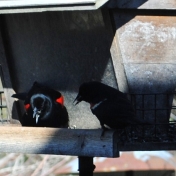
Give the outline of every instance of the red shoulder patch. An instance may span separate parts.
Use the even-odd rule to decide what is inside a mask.
[[[64,98],[61,94],[61,97],[57,98],[56,101],[58,103],[62,105],[63,107],[64,103]]]
[[[30,104],[25,104],[24,106],[27,111],[30,107]]]

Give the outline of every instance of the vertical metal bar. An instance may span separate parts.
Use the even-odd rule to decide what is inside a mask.
[[[142,117],[144,120],[144,93],[142,96]]]
[[[170,94],[166,93],[166,118],[169,124],[166,124],[165,128],[169,129],[170,125],[170,116],[172,109],[172,103],[170,107],[170,97],[173,97],[173,101],[174,103],[175,91],[174,94]],[[169,132],[169,130],[167,130],[167,135]]]
[[[137,117],[137,111],[136,108],[137,110],[136,103],[136,94],[131,94],[131,103],[133,104],[135,116]],[[130,125],[131,129],[130,135],[131,133],[131,139],[133,139],[132,135],[132,131],[135,126],[135,130],[137,126],[135,125],[136,126]]]
[[[133,97],[134,101],[133,99],[135,112],[137,115],[136,106],[136,95],[134,93]]]
[[[2,93],[0,93],[0,100],[1,110],[1,114],[2,112]]]
[[[142,94],[142,119],[144,119],[144,94]],[[145,125],[143,125],[142,130],[143,138],[145,138]]]
[[[126,171],[125,174],[125,176],[134,176],[134,171]]]
[[[1,114],[0,115],[1,123],[3,123],[3,118],[2,105],[2,93],[0,93],[0,107],[1,113],[0,111]]]
[[[170,114],[170,105],[169,107],[170,102],[170,98],[168,93],[166,93],[166,107],[167,111],[166,114],[167,112],[167,117],[165,117],[169,119],[170,117],[169,118]],[[174,99],[174,95],[176,94],[170,96],[173,96],[173,101]],[[171,107],[172,109],[172,106]]]
[[[95,168],[95,165],[93,163],[93,157],[87,157],[79,156],[78,158],[79,162],[78,166],[79,164],[78,172],[79,170],[79,176],[93,176],[93,172]]]
[[[156,129],[156,125],[157,127],[156,122],[157,124],[156,117],[156,110],[157,112],[156,107],[156,94],[154,94],[154,110],[155,124],[155,138],[156,136],[157,130]]]

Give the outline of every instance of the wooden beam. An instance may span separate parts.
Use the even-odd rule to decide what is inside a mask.
[[[64,11],[83,10],[95,10],[99,8],[107,2],[109,0],[59,0],[61,1],[55,0],[49,0],[51,1],[45,0],[29,0],[21,1],[13,0],[15,1],[7,0],[5,1],[0,1],[0,14],[17,13],[24,13],[35,12],[54,11]]]
[[[119,151],[143,151],[166,150],[176,150],[176,142],[151,142],[153,141],[147,142],[131,142],[127,140],[123,142],[118,142],[120,134],[112,130],[106,131],[102,140],[100,137],[102,130],[100,129],[93,129],[89,130],[81,129],[67,129],[45,128],[21,127],[17,127],[11,126],[7,127],[1,126],[0,145],[0,154],[5,152],[10,153],[19,153],[42,154],[49,154],[64,155],[92,157],[109,157],[113,158],[115,157],[119,157]]]
[[[88,5],[86,6],[74,6],[58,7],[56,6],[52,7],[54,6],[50,7],[51,6],[45,7],[37,7],[33,8],[35,7],[29,8],[16,8],[4,9],[0,9],[0,14],[8,14],[23,13],[31,13],[35,12],[37,13],[42,12],[57,11],[77,11],[82,10],[80,11],[85,10],[96,10],[96,9],[95,5]]]
[[[36,6],[51,6],[56,5],[54,6],[63,5],[70,5],[83,4],[87,5],[85,4],[91,4],[91,3],[95,4],[96,2],[96,0],[58,0],[60,1],[56,0],[49,0],[51,1],[45,0],[27,0],[23,1],[15,0],[11,1],[13,0],[8,0],[4,1],[0,1],[0,8],[4,8],[17,7]]]
[[[91,130],[69,129],[44,128],[22,127],[1,127],[0,144],[0,152],[20,153],[43,154],[71,155],[73,156],[106,157],[118,157],[119,153],[117,149],[117,139],[115,131],[106,131],[104,135],[101,140],[100,137],[102,130],[100,129]]]

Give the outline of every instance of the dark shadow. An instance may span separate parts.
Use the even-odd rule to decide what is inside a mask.
[[[148,170],[144,170],[142,171],[125,171],[109,172],[101,172],[103,173],[97,172],[93,174],[96,176],[134,176],[132,175],[139,176],[145,176],[143,175],[151,176],[155,175],[156,176],[172,176],[170,175],[174,174],[174,170],[151,170],[153,171]]]
[[[110,59],[110,54],[109,50],[112,38],[107,30],[105,29],[103,20],[101,15],[101,11],[96,11],[94,12],[56,12],[25,14],[21,14],[5,15],[3,22],[3,36],[9,68],[10,69],[13,86],[16,91],[21,91],[28,90],[34,81],[36,80],[54,88],[60,90],[77,91],[78,85],[84,81],[97,80],[101,80],[103,74],[109,59]]]
[[[112,8],[123,9],[136,9],[146,2],[148,1],[146,0],[137,0],[139,1],[131,0],[125,0],[121,1],[113,0],[109,0],[105,5],[104,3],[104,7]]]

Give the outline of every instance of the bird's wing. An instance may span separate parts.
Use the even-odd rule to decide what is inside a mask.
[[[99,120],[103,119],[111,123],[115,122],[124,123],[134,123],[135,115],[133,108],[131,104],[127,102],[119,101],[105,100],[96,107],[97,108],[92,109],[92,113],[96,115]]]

